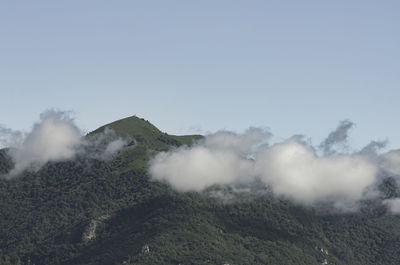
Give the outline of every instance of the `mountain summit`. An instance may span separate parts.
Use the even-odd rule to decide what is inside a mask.
[[[114,130],[118,136],[124,137],[131,136],[138,136],[142,137],[149,138],[154,135],[159,135],[163,133],[160,130],[148,121],[142,118],[135,116],[129,116],[131,117],[124,118],[102,126],[89,134],[93,134],[103,132],[106,128],[110,128]]]
[[[139,142],[144,143],[151,146],[165,149],[168,145],[179,146],[184,144],[189,145],[194,141],[203,137],[200,135],[193,135],[181,136],[169,135],[166,133],[161,132],[161,131],[147,120],[140,118],[136,116],[131,116],[126,118],[118,120],[100,127],[94,131],[88,134],[92,135],[104,132],[107,128],[111,129],[115,131],[116,135],[124,138],[129,137],[134,139]]]

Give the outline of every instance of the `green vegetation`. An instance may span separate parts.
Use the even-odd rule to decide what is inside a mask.
[[[0,152],[0,174],[5,174],[10,170],[12,166],[12,162],[10,158],[7,155],[7,149],[1,149]]]
[[[203,137],[199,135],[177,136],[171,136],[167,134],[162,132],[148,121],[143,119],[136,116],[132,116],[114,122],[103,126],[94,131],[88,134],[90,136],[102,132],[107,128],[110,128],[114,130],[118,136],[125,138],[132,138],[139,142],[143,144],[148,148],[153,149],[159,151],[168,149],[172,146],[176,147],[182,145],[182,144],[189,145],[191,144],[193,140],[197,140]]]
[[[150,181],[146,171],[148,159],[158,151],[191,143],[202,136],[171,136],[160,131],[148,122],[136,117],[131,117],[104,126],[89,134],[89,138],[107,127],[114,128],[118,136],[133,137],[136,141],[122,150],[114,160],[108,162],[82,157],[67,162],[49,163],[36,173],[27,173],[16,179],[0,181],[0,264],[186,264],[302,264],[307,265],[320,264],[326,259],[329,264],[376,265],[400,264],[400,234],[399,217],[386,214],[386,210],[378,204],[367,202],[360,213],[346,214],[334,214],[295,205],[289,201],[266,195],[251,199],[247,198],[235,203],[225,203],[220,200],[198,193],[178,193],[162,183]],[[4,149],[0,153],[0,172],[6,172],[12,167]],[[391,196],[396,196],[397,186],[389,180],[380,187]]]

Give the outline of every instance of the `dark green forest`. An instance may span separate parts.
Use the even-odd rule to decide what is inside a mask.
[[[147,121],[134,116],[104,126],[86,135],[92,137],[110,127],[120,136],[133,140],[110,161],[98,160],[82,154],[70,161],[48,163],[36,172],[25,172],[22,176],[8,180],[0,178],[0,265],[7,264],[150,264],[265,264],[310,265],[314,264],[359,265],[400,264],[400,218],[388,213],[381,203],[374,201],[364,201],[359,212],[352,213],[337,213],[316,208],[300,206],[288,200],[272,196],[264,186],[266,192],[256,197],[238,197],[229,202],[209,196],[210,189],[222,189],[229,193],[229,187],[212,187],[202,193],[189,192],[181,193],[160,182],[151,181],[147,172],[147,165],[150,158],[158,152],[183,145],[189,145],[203,136],[173,136],[162,132]],[[398,195],[396,183],[388,177],[380,186],[386,197],[394,197]],[[0,153],[0,172],[5,175],[13,166],[5,148]]]

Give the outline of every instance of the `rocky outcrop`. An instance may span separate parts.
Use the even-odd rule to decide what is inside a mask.
[[[150,251],[149,245],[146,244],[146,246],[145,244],[142,248],[142,252],[141,250],[142,254],[148,254]]]
[[[328,260],[329,253],[327,249],[322,247],[315,246],[315,250],[322,253],[324,257],[320,264],[323,265],[330,265],[333,264],[331,265],[335,264],[330,262]]]
[[[106,214],[108,215],[103,215],[97,218],[91,220],[90,223],[86,226],[82,235],[82,242],[87,243],[88,243],[96,238],[97,235],[96,232],[100,224],[101,226],[104,222],[105,221],[111,217],[111,215]]]

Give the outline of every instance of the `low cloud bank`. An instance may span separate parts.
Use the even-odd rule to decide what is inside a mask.
[[[253,153],[253,149],[271,135],[259,129],[250,129],[245,135],[239,135],[229,132],[224,132],[213,135],[191,148],[184,147],[168,152],[163,152],[159,154],[151,161],[149,170],[154,179],[159,180],[166,180],[179,190],[186,191],[199,191],[209,186],[216,184],[225,184],[246,181],[253,178],[253,171],[254,164],[249,156]]]
[[[377,151],[385,146],[385,142],[372,142],[360,151],[350,153],[347,145],[348,131],[355,125],[347,120],[340,123],[336,130],[330,133],[322,143],[316,147],[307,142],[299,135],[279,143],[267,144],[271,134],[262,130],[253,128],[242,134],[237,134],[230,132],[220,132],[208,136],[203,140],[190,147],[181,147],[168,152],[159,153],[150,163],[149,170],[152,179],[168,183],[180,191],[201,191],[213,185],[223,185],[250,184],[259,182],[271,188],[274,195],[286,197],[304,205],[316,205],[322,203],[328,203],[337,209],[346,210],[352,210],[356,209],[360,200],[376,195],[376,185],[379,181],[382,174],[400,176],[400,151],[393,151],[379,155]],[[400,209],[393,206],[396,202],[387,202],[391,209]]]
[[[123,139],[116,137],[115,132],[109,129],[102,134],[98,135],[95,141],[84,137],[82,132],[75,124],[68,112],[54,111],[46,111],[40,115],[40,121],[34,124],[32,130],[27,133],[15,131],[1,127],[0,132],[0,137],[2,145],[9,147],[8,152],[14,164],[14,166],[6,177],[11,178],[19,175],[27,170],[32,171],[37,171],[48,162],[71,160],[79,154],[85,153],[97,159],[109,159],[127,143]],[[106,139],[111,139],[113,136],[112,141],[105,142]]]
[[[377,168],[375,164],[366,157],[358,155],[340,155],[328,157],[319,157],[312,149],[297,141],[292,140],[282,143],[276,144],[269,148],[265,148],[259,151],[255,164],[255,171],[257,176],[265,183],[271,186],[276,194],[285,196],[306,204],[312,204],[318,202],[327,202],[332,201],[339,205],[344,205],[361,199],[366,188],[374,183],[376,179]]]

